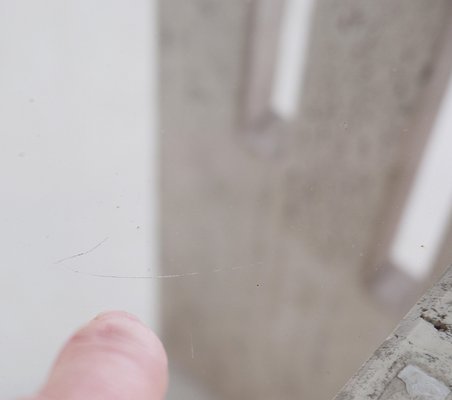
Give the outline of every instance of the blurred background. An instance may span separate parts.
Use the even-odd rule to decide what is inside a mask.
[[[169,400],[330,399],[388,335],[418,297],[452,261],[452,151],[452,23],[451,0],[229,0],[94,0],[41,0],[0,0],[0,205],[1,266],[0,271],[0,395],[13,398],[37,389],[60,346],[75,328],[104,309],[119,308],[138,314],[160,334],[169,354],[171,377]]]

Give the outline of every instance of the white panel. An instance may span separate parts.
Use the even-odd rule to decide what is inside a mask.
[[[281,23],[281,29],[273,87],[273,91],[271,100],[272,108],[277,114],[283,118],[291,118],[297,111],[298,100],[301,87],[306,54],[309,41],[310,27],[314,0],[286,0]]]
[[[156,36],[154,1],[144,0],[127,1],[121,0],[7,0],[0,2],[0,180],[1,184],[0,217],[0,312],[2,319],[0,330],[0,397],[12,397],[29,393],[41,383],[60,345],[74,329],[102,310],[123,309],[133,312],[155,327],[156,321],[156,281],[97,278],[70,272],[69,268],[98,273],[139,274],[157,274],[155,214],[156,140],[155,56]],[[55,264],[57,260],[81,253],[86,254]],[[87,252],[103,241],[99,247]]]
[[[427,146],[410,195],[401,219],[391,253],[392,260],[398,267],[416,279],[422,279],[428,274],[436,258],[450,220],[452,205],[452,82],[450,82],[445,96],[431,137]]]

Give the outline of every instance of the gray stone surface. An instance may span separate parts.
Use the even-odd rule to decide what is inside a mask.
[[[406,392],[410,398],[414,398],[420,400],[443,400],[448,396],[451,391],[444,383],[431,376],[420,368],[414,365],[409,364],[396,376],[399,378],[405,383],[405,388]]]
[[[452,382],[452,266],[431,290],[425,294],[384,342],[337,396],[335,400],[356,400],[369,399],[392,400],[443,400],[452,398],[451,392]]]

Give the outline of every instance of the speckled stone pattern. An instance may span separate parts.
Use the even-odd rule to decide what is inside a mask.
[[[335,398],[335,400],[358,400],[368,399],[391,400],[452,400],[451,390],[452,386],[452,265],[435,286],[421,298],[393,332]]]

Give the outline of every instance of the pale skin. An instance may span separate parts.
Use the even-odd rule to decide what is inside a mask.
[[[119,311],[111,311],[99,315],[73,335],[63,348],[55,362],[46,384],[37,394],[24,400],[163,400],[167,389],[168,378],[166,353],[160,341],[156,335],[133,315]]]

